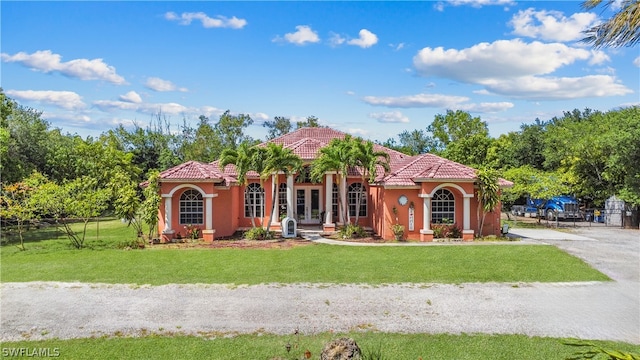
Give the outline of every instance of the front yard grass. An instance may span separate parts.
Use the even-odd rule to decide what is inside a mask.
[[[24,348],[30,349],[48,349],[52,354],[56,349],[62,359],[196,359],[211,358],[220,360],[251,359],[304,359],[304,352],[308,349],[314,359],[318,359],[324,344],[339,337],[346,336],[354,338],[365,355],[373,355],[364,359],[449,359],[466,360],[487,359],[504,360],[519,359],[536,360],[565,359],[581,349],[564,345],[561,339],[533,337],[518,335],[500,335],[402,334],[367,332],[356,332],[347,334],[322,333],[314,335],[302,335],[298,337],[291,335],[256,334],[210,339],[192,336],[151,336],[128,338],[121,337],[59,340],[9,342],[2,343],[3,350]],[[601,341],[592,342],[606,348],[640,353],[640,346],[617,342]],[[288,353],[285,346],[288,342],[292,345]]]
[[[429,246],[425,247],[358,247],[327,245],[315,245],[296,247],[289,249],[168,249],[158,246],[141,250],[120,250],[113,245],[131,235],[131,230],[117,220],[100,222],[100,240],[95,240],[95,233],[88,233],[87,249],[77,250],[69,248],[65,239],[51,240],[38,239],[27,243],[27,251],[19,251],[12,245],[2,246],[0,271],[2,282],[50,281],[139,284],[200,283],[241,284],[279,283],[365,283],[369,284],[404,283],[524,282],[608,281],[607,277],[584,262],[552,246],[536,245]]]

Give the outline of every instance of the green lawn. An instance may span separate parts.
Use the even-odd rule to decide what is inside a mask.
[[[471,360],[484,359],[518,359],[537,360],[564,359],[582,349],[564,345],[560,339],[532,337],[517,335],[503,335],[395,334],[368,332],[361,333],[339,334],[323,333],[311,336],[279,336],[267,334],[242,335],[229,338],[208,339],[190,336],[151,336],[136,338],[109,338],[8,342],[2,344],[3,349],[17,348],[46,349],[52,353],[58,351],[62,359],[218,359],[303,359],[305,350],[310,350],[313,359],[318,359],[323,345],[333,339],[345,336],[353,337],[365,354],[365,359],[387,359],[391,360],[414,359],[436,360],[441,359]],[[640,352],[640,346],[613,342],[593,341],[602,347],[632,352]],[[285,346],[289,342],[292,346],[291,351],[287,353]]]
[[[367,283],[372,284],[397,283],[532,282],[605,281],[610,279],[582,261],[552,246],[530,245],[435,246],[423,247],[358,247],[323,245],[296,247],[288,250],[226,249],[166,249],[159,246],[142,250],[122,250],[114,248],[114,244],[130,235],[130,230],[117,221],[100,223],[100,240],[95,240],[95,233],[89,233],[88,248],[81,250],[70,249],[65,240],[41,240],[26,243],[27,251],[19,251],[12,245],[3,245],[0,268],[3,282],[41,281],[66,281],[149,284],[156,285],[172,283],[220,283],[243,284],[311,282],[316,283]]]

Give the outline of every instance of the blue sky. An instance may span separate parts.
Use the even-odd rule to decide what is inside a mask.
[[[264,121],[281,115],[295,122],[312,115],[318,117],[321,124],[370,139],[385,140],[405,130],[425,129],[437,114],[444,114],[447,109],[464,110],[487,121],[492,136],[520,129],[520,124],[549,119],[575,108],[606,111],[639,103],[640,57],[639,47],[595,50],[580,43],[581,31],[611,15],[611,11],[584,11],[578,1],[564,1],[457,0],[417,2],[68,2],[1,2],[1,86],[10,98],[43,112],[43,117],[65,132],[96,136],[118,124],[146,126],[160,114],[177,130],[184,120],[196,126],[200,114],[215,122],[224,111],[248,114],[256,121],[246,132],[256,138],[265,139]]]

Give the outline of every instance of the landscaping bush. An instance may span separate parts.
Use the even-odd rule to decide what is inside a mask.
[[[462,232],[460,228],[455,224],[433,224],[432,227],[434,238],[462,238]]]
[[[364,228],[358,225],[354,224],[347,224],[347,225],[341,228],[339,232],[339,236],[344,239],[348,239],[361,238],[365,236],[365,232]]]
[[[244,233],[243,237],[250,240],[260,240],[271,239],[274,237],[274,233],[270,231],[268,233],[265,228],[259,227],[254,227]]]

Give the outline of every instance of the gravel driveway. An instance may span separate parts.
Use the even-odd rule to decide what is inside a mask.
[[[492,333],[613,340],[640,344],[640,236],[638,231],[616,229],[605,234],[581,230],[575,233],[588,239],[576,240],[530,240],[550,242],[584,259],[614,279],[613,282],[486,284],[399,284],[378,286],[360,285],[311,284],[238,286],[193,284],[184,285],[144,286],[48,282],[6,283],[1,285],[1,340],[86,337],[98,335],[161,333],[195,333],[214,335],[262,331],[290,335],[296,327],[303,333],[356,330],[376,330],[386,332],[463,333]]]

